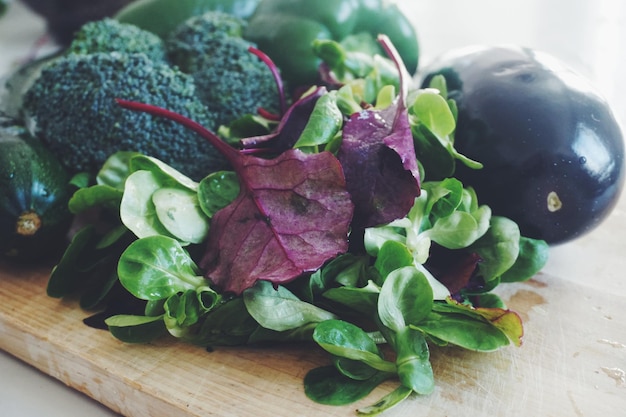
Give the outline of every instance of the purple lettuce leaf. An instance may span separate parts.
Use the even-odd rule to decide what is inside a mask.
[[[348,189],[355,205],[353,226],[363,228],[388,223],[406,215],[420,193],[419,173],[406,105],[406,88],[403,75],[403,64],[396,51],[385,36],[379,39],[398,68],[400,75],[400,94],[394,103],[385,109],[372,109],[364,110],[351,116],[344,126],[342,144],[337,155],[343,167]]]
[[[476,253],[463,250],[451,250],[436,244],[433,244],[430,251],[430,255],[426,265],[429,271],[449,290],[453,297],[459,296],[462,290],[466,289],[473,290],[479,289],[479,287],[474,288],[477,267],[482,260],[480,256]]]
[[[304,273],[317,270],[328,260],[348,250],[347,237],[353,209],[338,160],[329,152],[309,155],[297,150],[290,150],[271,160],[247,156],[243,157],[238,171],[240,182],[246,185],[236,200],[214,216],[207,249],[199,265],[214,283],[225,290],[239,294],[258,280],[266,280],[276,284],[289,282]]]

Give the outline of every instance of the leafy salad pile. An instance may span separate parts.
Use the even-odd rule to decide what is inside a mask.
[[[473,190],[453,177],[455,162],[479,169],[481,163],[467,159],[454,150],[455,103],[447,99],[444,79],[436,76],[429,88],[414,89],[400,58],[386,36],[378,37],[387,57],[348,52],[334,41],[316,41],[315,50],[324,61],[326,84],[309,90],[275,115],[262,110],[214,133],[176,113],[144,103],[117,100],[121,107],[171,119],[200,134],[221,153],[232,169],[210,173],[197,183],[154,157],[123,151],[112,155],[98,173],[96,185],[77,177],[74,182],[80,187],[68,204],[82,225],[50,277],[47,291],[54,298],[79,293],[81,308],[107,307],[90,321],[97,324],[100,317],[114,336],[128,343],[145,343],[168,335],[204,347],[299,341],[313,343],[329,353],[329,365],[309,371],[303,383],[307,396],[319,403],[341,405],[363,398],[384,381],[395,380],[398,388],[357,413],[372,416],[393,407],[411,394],[430,394],[435,384],[429,356],[430,348],[452,345],[475,351],[492,351],[510,344],[521,345],[523,330],[521,319],[491,291],[501,283],[525,280],[537,273],[547,261],[547,243],[522,236],[513,220],[492,215]],[[281,92],[280,76],[264,53],[250,49],[272,69]]]

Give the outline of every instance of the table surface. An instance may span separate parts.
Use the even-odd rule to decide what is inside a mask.
[[[626,62],[626,48],[619,47],[621,40],[626,38],[626,3],[620,0],[554,0],[547,2],[528,0],[511,0],[504,2],[497,0],[440,0],[436,2],[414,2],[410,0],[399,0],[398,4],[415,23],[420,38],[423,63],[450,49],[471,44],[517,44],[544,50],[565,61],[588,77],[605,94],[621,124],[626,126],[626,79],[621,73]],[[624,257],[626,246],[621,226],[626,225],[626,196],[622,196],[620,203],[609,219],[595,231],[573,242],[554,247],[544,272],[618,296],[626,297],[626,279],[622,276],[626,266]],[[115,416],[116,414],[89,398],[7,354],[0,352],[0,409],[5,417],[54,416]],[[45,30],[43,22],[18,3],[12,3],[8,13],[0,22],[0,74],[5,73],[30,52]],[[615,340],[622,344],[626,343],[626,335],[614,335]]]

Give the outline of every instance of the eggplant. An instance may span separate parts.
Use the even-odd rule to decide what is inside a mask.
[[[427,86],[435,75],[442,74],[446,80],[449,98],[455,100],[458,107],[455,147],[461,153],[484,164],[483,169],[472,169],[458,163],[454,176],[475,189],[481,202],[490,206],[494,214],[504,216],[516,221],[525,236],[543,240],[553,245],[563,243],[584,235],[595,228],[609,215],[616,204],[624,184],[624,142],[621,129],[608,103],[585,77],[569,68],[563,62],[544,52],[517,46],[477,46],[451,51],[433,62],[421,72],[421,86]]]

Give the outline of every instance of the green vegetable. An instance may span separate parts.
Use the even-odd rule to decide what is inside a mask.
[[[162,316],[143,316],[121,315],[116,315],[105,320],[105,323],[113,336],[127,343],[148,343],[166,334],[167,330],[164,322]]]
[[[67,49],[68,53],[87,54],[101,52],[144,53],[151,59],[156,61],[165,60],[165,54],[163,41],[156,35],[148,31],[143,30],[132,24],[124,24],[109,18],[89,22],[83,25],[75,34],[71,43]]]
[[[225,207],[233,201],[239,193],[240,187],[236,175],[231,171],[218,171],[210,174],[201,181],[198,186],[198,197],[200,207],[208,218],[213,217],[217,211]]]
[[[439,301],[450,295],[449,289],[436,280],[424,266],[432,257],[431,250],[434,243],[449,251],[467,251],[478,255],[482,261],[477,264],[477,275],[485,282],[493,282],[495,287],[503,275],[509,276],[508,280],[513,281],[525,280],[533,276],[547,261],[547,246],[544,242],[521,237],[516,224],[507,218],[492,216],[488,206],[478,204],[477,197],[471,188],[464,188],[460,182],[452,177],[442,181],[422,183],[422,194],[417,198],[413,207],[407,216],[384,226],[365,229],[365,246],[369,254],[377,257],[377,262],[382,265],[390,247],[402,257],[406,258],[406,249],[410,252],[416,266],[425,273],[434,291],[434,298]],[[523,242],[525,251],[519,250]],[[454,286],[448,281],[447,287]]]
[[[28,120],[35,123],[34,133],[71,172],[85,171],[95,174],[109,156],[118,151],[135,151],[156,157],[195,179],[200,179],[213,169],[225,167],[224,161],[203,139],[179,125],[169,121],[122,109],[115,101],[116,97],[139,100],[174,108],[206,126],[214,127],[214,119],[197,97],[195,85],[191,77],[164,63],[151,61],[145,54],[113,53],[69,54],[59,58],[47,65],[24,97],[24,111]]]
[[[89,309],[97,307],[107,300],[115,287],[119,287],[119,281],[116,269],[121,254],[135,238],[119,221],[119,208],[123,193],[118,184],[125,180],[119,177],[119,182],[113,181],[116,176],[124,175],[120,169],[121,161],[128,161],[129,153],[119,153],[110,158],[98,175],[98,184],[77,190],[68,202],[68,207],[78,220],[78,224],[83,223],[82,217],[85,212],[88,220],[83,228],[76,232],[58,264],[54,268],[48,281],[47,292],[50,297],[64,297],[70,294],[80,294],[80,307]],[[110,183],[103,182],[101,178],[106,178]]]
[[[190,289],[194,290],[204,285],[205,281],[201,276],[198,268],[178,242],[173,239],[163,236],[152,236],[134,241],[124,252],[120,259],[118,266],[118,275],[123,286],[137,298],[147,300],[159,300],[167,298],[176,293]]]
[[[391,101],[395,96],[395,92],[399,90],[399,74],[393,61],[374,51],[374,55],[360,51],[353,51],[349,49],[349,45],[343,45],[335,40],[317,39],[313,41],[313,49],[315,53],[327,66],[328,73],[324,75],[332,82],[344,88],[349,85],[354,95],[358,97],[358,102],[364,102],[377,105],[381,109],[392,103],[377,100],[381,93],[393,92],[389,94]],[[395,89],[384,88],[392,85]]]
[[[393,377],[393,373],[377,372],[371,378],[363,379],[354,379],[344,375],[334,366],[326,366],[313,369],[305,375],[304,382],[306,396],[319,403],[330,405],[347,405],[357,401],[366,396],[376,387],[386,380]],[[407,396],[413,391],[408,389]]]
[[[314,340],[324,349],[333,355],[364,363],[372,368],[382,372],[393,373],[397,372],[396,365],[392,362],[385,360],[379,348],[374,341],[367,333],[357,326],[345,321],[337,320],[327,320],[318,325],[313,336]]]
[[[294,148],[318,147],[320,145],[326,145],[336,138],[337,134],[341,131],[343,123],[343,115],[337,104],[337,95],[335,90],[324,95],[317,101],[308,121],[298,139],[294,145]]]
[[[152,158],[137,156],[131,160],[131,169],[135,170],[125,180],[124,193],[120,203],[120,217],[123,223],[139,238],[157,235],[170,236],[177,239],[185,245],[192,243],[201,243],[206,237],[209,227],[208,218],[201,209],[198,197],[196,192],[198,185],[176,172],[161,170],[162,164]],[[152,164],[152,171],[144,169]]]
[[[192,76],[197,87],[197,95],[215,118],[217,125],[228,125],[233,121],[247,114],[256,114],[259,107],[275,113],[279,111],[279,93],[273,74],[265,63],[248,50],[253,44],[240,37],[246,22],[234,16],[218,12],[207,13],[189,18],[170,33],[165,42],[168,57],[171,63]]]
[[[250,314],[262,327],[280,332],[297,328],[310,323],[318,323],[335,318],[333,314],[311,304],[302,301],[287,289],[282,286],[278,286],[276,290],[271,283],[266,281],[259,281],[255,286],[245,291],[243,295],[243,299],[247,309]]]
[[[109,157],[96,177],[97,184],[78,190],[69,204],[74,213],[97,208],[114,213],[104,225],[99,221],[80,230],[52,275],[47,289],[54,297],[82,291],[81,303],[101,299],[112,281],[98,278],[95,289],[81,287],[86,271],[96,271],[110,279],[111,270],[133,303],[133,311],[115,311],[105,322],[114,336],[127,343],[146,342],[166,335],[203,346],[214,346],[303,341],[314,343],[329,353],[330,365],[311,370],[304,379],[304,391],[310,399],[326,404],[348,404],[365,396],[384,381],[395,381],[396,388],[370,406],[356,410],[359,415],[376,415],[394,407],[412,394],[427,395],[434,391],[435,377],[430,361],[430,350],[452,345],[482,353],[521,343],[522,321],[492,290],[502,282],[528,279],[545,264],[547,244],[523,237],[512,220],[492,215],[473,190],[451,176],[422,182],[405,206],[390,198],[390,212],[400,213],[360,230],[347,202],[355,197],[348,189],[346,169],[362,174],[364,191],[381,188],[382,196],[400,194],[394,186],[398,176],[386,177],[377,173],[383,164],[372,163],[363,173],[363,158],[335,158],[329,150],[342,150],[349,141],[357,157],[365,140],[377,147],[394,169],[417,171],[413,146],[422,147],[424,158],[461,159],[454,149],[455,107],[445,96],[445,83],[407,95],[400,76],[398,86],[372,82],[376,105],[363,110],[354,89],[362,79],[334,91],[319,87],[293,104],[268,136],[247,138],[261,145],[237,150],[194,122],[167,109],[121,99],[120,106],[176,120],[205,137],[228,158],[232,171],[213,171],[198,183],[157,158],[124,151]],[[234,20],[223,20],[227,32],[240,30]],[[400,62],[394,50],[384,43],[395,62]],[[428,136],[426,142],[411,134],[417,131]],[[265,150],[275,155],[270,159],[257,155]],[[371,200],[379,203],[381,195],[373,192]],[[335,248],[326,254],[330,237]],[[107,297],[120,297],[110,290]]]
[[[231,14],[240,18],[247,18],[251,15],[260,0],[140,0],[136,0],[119,11],[114,17],[121,22],[130,23],[156,34],[164,38],[179,25],[192,16],[197,16],[209,11],[218,11]]]
[[[447,98],[447,88],[445,78],[438,76],[432,78],[429,88],[420,90],[414,98],[413,103],[409,110],[411,125],[415,143],[416,153],[423,166],[425,171],[428,175],[429,180],[440,180],[453,175],[455,171],[455,165],[457,160],[472,169],[482,169],[482,164],[459,153],[454,146],[454,136],[457,114],[456,102]]]
[[[416,34],[410,22],[395,5],[385,3],[380,0],[316,0],[261,0],[250,20],[243,36],[255,43],[279,66],[287,83],[293,87],[317,83],[318,78],[318,67],[321,61],[313,51],[313,42],[317,39],[328,39],[338,41],[345,45],[348,50],[369,53],[373,50],[383,53],[376,43],[376,36],[381,33],[387,34],[400,53],[408,70],[413,73],[417,68],[419,51]]]
[[[522,236],[519,243],[519,254],[513,265],[500,276],[502,282],[513,282],[526,280],[539,272],[547,262],[548,258],[548,243],[543,240],[534,239]]]
[[[0,254],[15,259],[34,261],[39,261],[60,255],[58,249],[66,244],[65,235],[71,219],[67,206],[71,193],[68,174],[56,158],[21,126],[11,125],[0,127]]]

